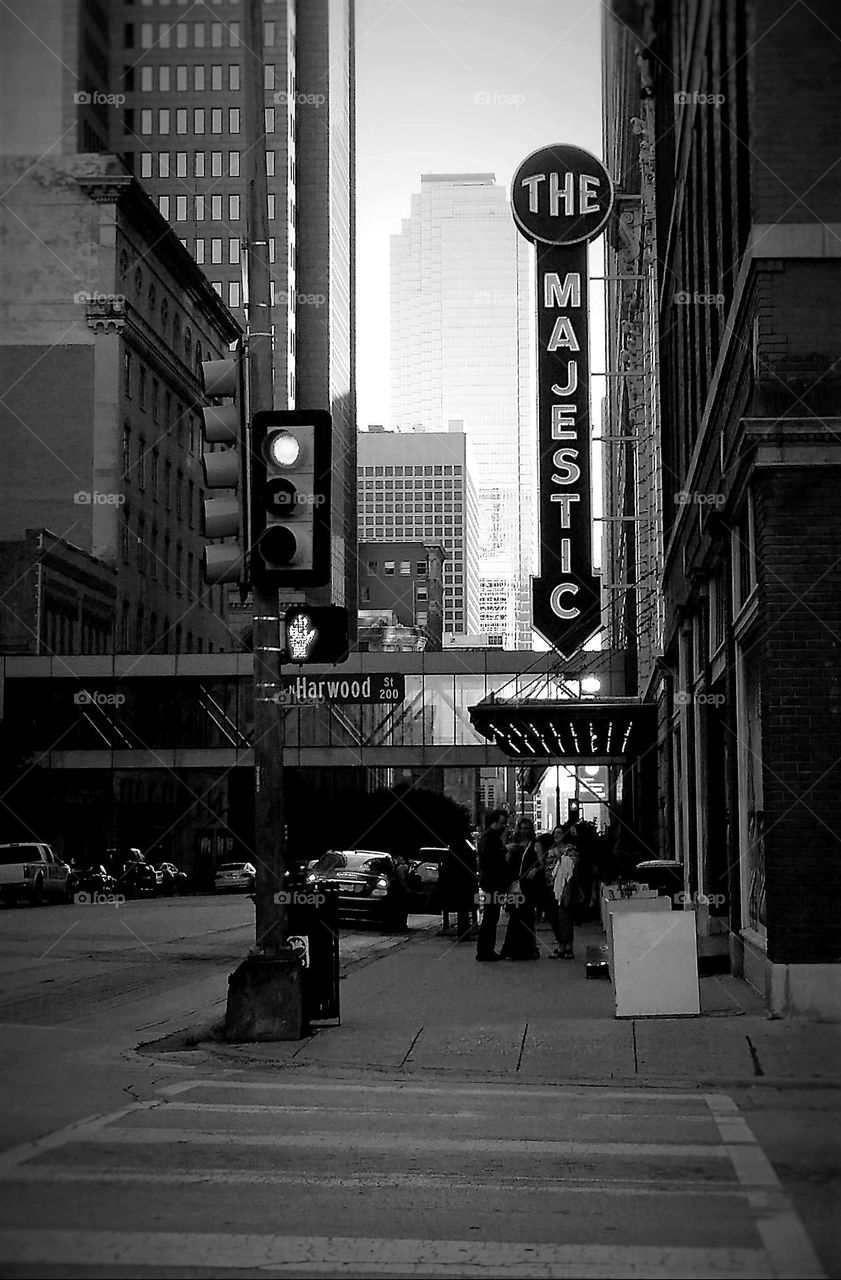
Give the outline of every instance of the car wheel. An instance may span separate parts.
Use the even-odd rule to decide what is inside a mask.
[[[43,885],[43,880],[39,877],[36,881],[30,895],[30,902],[33,907],[40,907],[43,903],[44,894]]]

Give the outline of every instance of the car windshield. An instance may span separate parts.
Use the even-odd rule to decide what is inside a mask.
[[[390,855],[368,851],[330,851],[314,864],[313,870],[321,873],[342,869],[363,873],[382,874],[389,874],[393,869],[393,863]]]

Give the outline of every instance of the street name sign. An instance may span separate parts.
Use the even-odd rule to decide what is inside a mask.
[[[278,682],[279,687],[272,700],[281,706],[290,707],[317,705],[383,704],[398,705],[405,700],[405,675],[398,673],[370,673],[357,676],[316,676],[301,674],[279,677]]]

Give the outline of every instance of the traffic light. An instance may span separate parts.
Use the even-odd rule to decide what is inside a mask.
[[[349,647],[348,610],[337,606],[319,606],[311,608],[303,605],[289,607],[285,614],[286,650],[286,660],[301,663],[337,663],[347,659]]]
[[[265,587],[309,587],[329,584],[331,573],[331,509],[332,421],[328,411],[260,411],[253,416],[251,463],[251,574],[254,582]]]
[[[204,547],[204,579],[209,585],[237,581],[246,586],[248,580],[247,543],[248,516],[247,449],[247,418],[245,410],[244,360],[241,348],[234,359],[203,362],[201,367],[205,395],[215,402],[202,409],[204,442],[209,445],[226,447],[203,452],[204,483],[207,489],[229,491],[203,500],[202,530],[205,537],[212,539],[236,537],[237,541]]]

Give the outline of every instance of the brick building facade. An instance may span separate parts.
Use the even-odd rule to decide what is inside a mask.
[[[732,965],[763,993],[773,1012],[835,1012],[841,988],[841,928],[835,907],[841,890],[841,582],[841,442],[838,291],[841,286],[841,182],[835,141],[841,128],[841,18],[829,0],[808,7],[718,0],[709,5],[614,0],[604,21],[605,157],[618,185],[617,217],[608,235],[608,328],[616,377],[609,406],[606,467],[626,480],[609,493],[614,513],[627,513],[632,528],[607,545],[611,582],[625,585],[609,603],[609,626],[624,631],[637,656],[637,692],[658,705],[659,854],[683,861],[686,888],[698,902],[700,932],[728,938]],[[660,549],[661,576],[652,589],[646,550]]]

